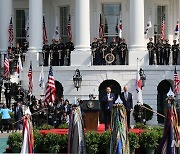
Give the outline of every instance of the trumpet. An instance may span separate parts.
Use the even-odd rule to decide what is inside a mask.
[[[67,49],[67,58],[69,58],[69,49]]]
[[[53,59],[53,52],[54,51],[50,50],[50,59]]]
[[[62,50],[58,50],[59,55],[59,59],[61,59],[61,54]]]

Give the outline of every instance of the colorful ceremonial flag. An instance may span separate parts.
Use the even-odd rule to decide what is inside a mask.
[[[26,40],[28,43],[29,41],[29,18],[27,18],[25,28]]]
[[[45,21],[45,17],[43,15],[43,42],[45,43],[46,40],[48,40],[47,37],[46,26]]]
[[[175,35],[178,35],[179,33],[179,21],[177,21],[175,28]]]
[[[21,76],[22,74],[21,73],[23,69],[22,64],[21,57],[19,56],[16,70],[16,74],[18,79],[18,83],[20,81],[22,77]]]
[[[52,102],[54,103],[56,99],[56,91],[55,82],[54,78],[53,73],[52,65],[50,65],[49,73],[48,78],[47,86],[46,91],[45,100],[47,103]]]
[[[149,30],[152,26],[152,24],[149,16],[149,21],[147,23],[146,28],[144,34],[147,36]]]
[[[56,39],[54,40],[59,41],[59,32],[58,19],[56,14],[55,19],[55,26],[54,30],[53,39]]]
[[[111,132],[110,149],[110,154],[127,154],[131,151],[129,151],[129,146],[128,133],[127,118],[126,109],[125,109],[123,104],[119,104],[115,106],[114,105],[112,112],[111,128]]]
[[[29,84],[29,90],[32,94],[33,86],[33,81],[32,68],[32,62],[30,62],[29,73],[28,71]]]
[[[139,103],[143,105],[142,89],[142,80],[140,78],[140,73],[139,75],[140,67],[139,69],[139,64],[138,62],[137,68],[136,81],[135,86],[136,84],[136,95],[137,103]]]
[[[9,41],[11,47],[13,44],[14,35],[13,34],[13,28],[12,17],[11,17],[9,25],[9,30],[8,28],[9,36]]]
[[[176,70],[176,66],[174,72],[174,95],[176,96],[179,91],[179,86],[178,88],[180,81],[179,76]]]
[[[67,37],[70,39],[72,39],[72,35],[71,26],[71,15],[69,15],[67,27]]]
[[[161,25],[161,39],[164,40],[165,38],[165,18],[163,17]]]
[[[122,20],[120,18],[119,23],[119,27],[118,25],[119,29],[118,27],[119,31],[119,38],[122,38]]]
[[[30,116],[26,116],[24,117],[23,118],[23,140],[21,150],[21,154],[33,154],[34,152],[34,141],[33,128],[30,118]]]
[[[9,66],[10,68],[9,63],[8,54],[6,54],[4,61],[4,76],[5,78],[9,78],[10,72],[9,73],[10,69]]]
[[[102,15],[100,13],[100,18],[99,31],[99,38],[103,38],[104,36],[104,27],[102,19]]]
[[[80,106],[74,106],[73,109],[70,120],[68,135],[68,153],[74,153],[81,154],[86,153],[85,141],[84,134],[84,129],[82,116]]]
[[[39,85],[43,90],[45,86],[44,80],[44,76],[43,66],[43,64],[42,67],[40,74],[39,81]]]

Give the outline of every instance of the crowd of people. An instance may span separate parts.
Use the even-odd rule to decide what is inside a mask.
[[[173,41],[173,45],[172,46],[169,44],[169,40],[168,39],[164,40],[163,40],[159,38],[157,43],[156,44],[153,42],[153,38],[149,38],[149,42],[147,44],[147,48],[149,52],[149,64],[152,65],[168,65],[170,64],[170,60],[171,60],[173,65],[177,65],[178,64],[178,60],[179,50],[180,50],[179,45],[176,40]],[[171,54],[171,50],[172,52],[172,57]]]

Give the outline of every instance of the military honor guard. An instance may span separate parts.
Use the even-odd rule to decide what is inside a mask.
[[[4,95],[5,93],[6,104],[7,108],[10,108],[11,102],[11,97],[12,93],[11,95],[12,88],[12,84],[9,77],[8,79],[7,77],[7,79],[4,84],[5,90]]]
[[[157,44],[155,45],[156,51],[157,66],[158,65],[163,65],[164,55],[163,46],[163,42],[159,37]]]
[[[170,46],[169,41],[167,38],[165,41],[166,43],[164,45],[164,63],[165,65],[169,65],[169,61],[171,49],[171,44]]]
[[[149,38],[149,42],[147,43],[147,47],[149,54],[149,65],[154,65],[155,63],[155,47],[153,42],[153,38]]]
[[[99,65],[100,59],[100,53],[98,49],[99,49],[98,41],[96,37],[94,37],[94,41],[92,42],[91,47],[93,59],[93,65]]]
[[[121,38],[119,44],[118,51],[120,63],[120,65],[125,65],[126,63],[127,49],[127,44],[125,42],[124,38]]]
[[[58,50],[57,41],[54,39],[52,39],[52,44],[50,46],[50,60],[52,60],[52,66],[58,66],[59,60]]]
[[[63,42],[63,39],[61,38],[59,39],[58,50],[58,54],[59,62],[59,66],[63,66],[64,64],[65,50],[65,46]]]
[[[179,44],[176,44],[177,41],[175,39],[173,42],[174,44],[172,46],[172,55],[173,65],[177,65],[177,61],[179,53]]]
[[[105,63],[106,65],[105,56],[108,52],[108,46],[107,39],[105,38],[103,38],[101,46],[101,50],[100,51],[101,55],[101,59],[102,65],[105,65]]]
[[[50,50],[50,48],[48,44],[48,40],[47,39],[44,43],[43,48],[43,56],[44,62],[44,66],[48,66],[49,62]]]
[[[72,43],[71,38],[69,38],[68,41],[65,46],[66,50],[66,54],[65,55],[67,62],[67,66],[71,65],[70,64],[70,60],[71,50],[72,52],[75,48],[74,47],[73,41]]]
[[[109,57],[110,64],[111,64],[115,65],[116,63],[116,56],[117,52],[118,44],[115,37],[111,40],[113,41],[111,42],[109,47],[110,49],[110,59]]]
[[[17,41],[16,46],[14,49],[14,57],[15,55],[14,59],[15,57],[14,61],[15,59],[15,64],[14,65],[16,66],[18,61],[19,55],[22,59],[22,50],[19,43]]]
[[[14,54],[11,47],[9,45],[8,49],[8,53],[9,63],[9,69],[11,75],[13,73],[14,59],[14,57],[15,59]]]

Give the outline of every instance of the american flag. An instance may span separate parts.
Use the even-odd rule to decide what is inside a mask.
[[[179,21],[177,21],[175,29],[175,35],[178,35],[179,33]]]
[[[32,94],[33,86],[33,81],[32,68],[32,62],[30,62],[29,73],[28,71],[29,83],[29,90]]]
[[[45,17],[43,15],[43,43],[44,41],[44,44],[47,39],[47,35],[45,21]]]
[[[9,42],[11,46],[13,43],[14,35],[13,34],[13,30],[12,17],[11,17],[9,25],[9,30],[8,28],[9,36]]]
[[[67,27],[67,36],[70,40],[72,37],[71,24],[71,16],[69,14],[69,17]]]
[[[164,40],[165,36],[165,18],[163,17],[161,25],[161,39]]]
[[[53,72],[52,65],[50,65],[50,67],[49,72],[47,85],[46,90],[45,100],[47,103],[52,102],[54,102],[56,98],[56,92],[55,81],[53,76]]]
[[[7,54],[4,60],[4,77],[7,78],[9,77],[9,63],[8,54]]]
[[[122,20],[120,18],[119,23],[119,38],[122,38]]]
[[[180,81],[179,76],[176,70],[176,66],[174,72],[174,95],[176,96],[179,91],[178,84],[179,86]]]
[[[102,17],[100,13],[100,18],[99,31],[99,38],[103,38],[104,36],[104,26],[102,21]]]

